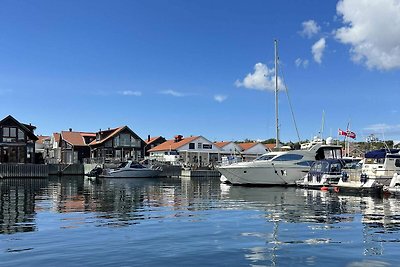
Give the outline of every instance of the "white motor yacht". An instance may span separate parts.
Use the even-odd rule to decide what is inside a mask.
[[[156,177],[160,175],[162,171],[159,167],[157,168],[147,167],[137,162],[133,161],[129,161],[121,163],[121,165],[114,169],[106,169],[104,174],[99,176],[99,177],[110,178],[143,178]]]
[[[309,171],[313,161],[331,158],[341,158],[341,145],[325,144],[321,141],[310,143],[309,149],[304,149],[285,151],[267,153],[250,162],[243,162],[219,167],[218,169],[222,175],[220,181],[233,184],[250,185],[295,185],[297,181],[304,177],[305,174]]]
[[[362,165],[362,174],[365,175],[369,179],[374,179],[380,183],[387,186],[389,185],[395,173],[400,172],[400,149],[381,149],[377,150],[370,151],[365,154],[365,158]]]

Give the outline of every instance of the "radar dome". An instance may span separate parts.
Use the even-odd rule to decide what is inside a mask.
[[[328,145],[332,145],[333,143],[333,138],[332,137],[328,137],[326,140],[326,144]]]

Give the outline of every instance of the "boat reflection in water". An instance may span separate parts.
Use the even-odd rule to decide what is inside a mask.
[[[285,262],[285,264],[313,265],[317,260],[312,254],[319,250],[313,247],[313,253],[307,254],[306,247],[320,245],[322,249],[352,246],[353,243],[362,244],[360,248],[351,252],[357,254],[357,250],[365,256],[381,256],[385,253],[384,244],[400,243],[400,200],[395,198],[374,198],[369,196],[341,195],[325,191],[276,187],[264,188],[256,187],[252,188],[231,186],[232,185],[221,184],[221,198],[232,203],[242,203],[235,209],[257,209],[264,213],[268,232],[257,232],[245,233],[243,235],[257,237],[263,239],[266,245],[262,247],[249,247],[246,257],[255,262],[269,260],[273,266],[278,263],[282,264],[282,260],[291,249],[296,249],[299,253],[304,252],[306,257],[298,258],[299,262]],[[381,265],[386,266],[388,262],[376,260],[369,261],[367,260],[358,262],[353,254],[340,255],[349,260],[353,259],[352,263],[372,266]],[[327,263],[338,255],[326,254]],[[325,261],[318,259],[318,265]]]
[[[4,266],[20,266],[28,261],[32,266],[49,266],[55,259],[69,266],[95,266],[100,258],[104,265],[118,265],[131,266],[136,265],[159,266],[193,265],[272,266],[325,265],[329,266],[370,265],[400,265],[400,261],[397,256],[400,239],[400,198],[375,198],[364,196],[349,196],[315,190],[307,190],[290,187],[239,187],[222,184],[216,179],[210,178],[179,179],[175,178],[126,179],[122,178],[89,180],[82,177],[55,177],[41,180],[20,180],[12,181],[0,180],[1,192],[0,242],[6,246],[0,253]],[[32,231],[28,236],[23,231]]]

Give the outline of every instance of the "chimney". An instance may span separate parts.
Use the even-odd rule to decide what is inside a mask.
[[[72,128],[69,128],[69,132],[72,132]]]
[[[150,135],[148,135],[147,141],[150,142]]]
[[[176,139],[173,141],[177,142],[181,141],[183,138],[183,136],[181,135],[177,135],[173,138]]]

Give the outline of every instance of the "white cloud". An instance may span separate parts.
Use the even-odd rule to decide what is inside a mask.
[[[336,39],[343,43],[351,46],[350,51],[353,61],[359,63],[364,64],[370,69],[375,68],[385,70],[400,68],[400,0],[375,0],[371,1],[349,0],[341,0],[337,5],[337,14],[342,17],[344,26],[335,31],[335,35]]]
[[[301,35],[305,37],[310,38],[316,34],[320,31],[320,26],[313,20],[309,20],[302,23],[302,28],[303,28],[299,35]]]
[[[306,59],[297,58],[295,61],[295,65],[298,67],[301,67],[302,65],[303,68],[307,68],[308,67],[309,61]]]
[[[325,50],[326,44],[325,38],[322,38],[316,42],[312,47],[312,52],[314,60],[318,63],[322,63],[322,58],[324,50]]]
[[[238,87],[244,87],[248,89],[265,90],[275,90],[275,69],[269,69],[266,65],[261,63],[257,63],[254,67],[254,72],[249,74],[242,80],[244,81],[236,80],[234,84]],[[280,78],[278,76],[278,88],[282,88],[282,83]]]
[[[394,134],[400,134],[400,124],[390,125],[384,123],[380,123],[378,124],[373,124],[368,126],[363,129],[371,133],[375,133]]]
[[[214,100],[220,103],[221,103],[227,99],[227,96],[225,95],[214,95]]]
[[[124,90],[126,91],[122,91],[118,92],[119,94],[127,96],[141,96],[142,94],[142,92],[138,91]]]
[[[186,95],[184,94],[183,93],[172,90],[166,90],[159,93],[162,93],[160,94],[170,95],[176,97],[182,97]]]

